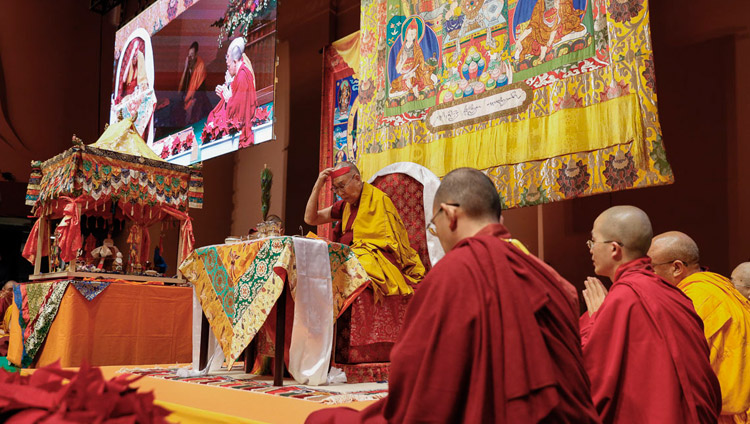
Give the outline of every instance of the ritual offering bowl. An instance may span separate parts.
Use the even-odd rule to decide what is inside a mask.
[[[454,97],[452,92],[450,91],[445,91],[443,95],[443,99],[442,102],[448,102],[452,101]]]
[[[266,227],[268,235],[269,236],[281,236],[281,224],[280,222],[270,221],[266,221]]]
[[[496,87],[496,83],[494,79],[490,79],[485,83],[487,91],[488,90],[490,90]]]
[[[483,74],[479,77],[479,81],[483,82],[481,83],[486,83],[490,78],[490,74],[486,72],[485,73],[481,73]]]
[[[502,86],[507,84],[508,83],[508,79],[507,75],[503,74],[497,80],[496,78],[496,82],[497,86]]]
[[[474,94],[474,91],[472,87],[470,86],[464,90],[464,97],[466,97],[470,96]]]
[[[489,73],[492,79],[497,80],[501,73],[501,70],[498,68],[492,68],[492,69]]]
[[[458,82],[458,86],[461,90],[465,90],[469,83],[467,80],[461,80]]]
[[[463,97],[463,90],[459,89],[454,92],[454,97],[455,99],[459,99]]]

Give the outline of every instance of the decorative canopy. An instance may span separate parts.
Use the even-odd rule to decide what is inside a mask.
[[[134,128],[132,121],[126,119],[108,127],[96,143],[86,146],[74,137],[74,147],[44,162],[32,161],[32,172],[27,191],[26,204],[33,206],[32,213],[39,218],[27,241],[23,256],[32,261],[36,254],[40,219],[64,219],[58,227],[61,233],[57,240],[61,248],[61,258],[67,262],[73,260],[81,246],[80,215],[111,216],[122,220],[126,217],[134,222],[128,240],[135,248],[131,250],[130,263],[145,263],[150,243],[147,227],[162,220],[175,219],[181,221],[181,257],[186,257],[192,250],[193,243],[192,226],[187,212],[188,208],[202,208],[203,187],[200,168],[180,166],[163,161],[149,148]],[[40,254],[46,255],[46,244]]]
[[[172,164],[164,161],[150,149],[134,129],[131,121],[127,119],[109,127],[97,142],[88,146],[78,145],[44,162],[32,162],[32,172],[25,203],[33,207],[33,214],[37,216],[54,214],[56,200],[63,196],[76,197],[83,196],[88,205],[87,210],[113,201],[119,208],[127,208],[128,204],[146,207],[168,206],[184,212],[189,208],[202,208],[202,177],[199,169]]]

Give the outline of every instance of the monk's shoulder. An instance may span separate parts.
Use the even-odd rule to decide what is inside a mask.
[[[469,250],[463,247],[459,247],[450,251],[439,261],[432,268],[425,278],[430,277],[430,280],[444,280],[467,275],[466,273],[477,266],[477,262]]]
[[[616,313],[640,307],[642,302],[640,297],[629,281],[619,281],[612,285],[601,307],[600,311],[605,311],[610,313],[614,312]]]

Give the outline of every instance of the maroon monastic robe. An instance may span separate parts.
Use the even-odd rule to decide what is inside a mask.
[[[653,273],[649,258],[645,257],[622,265],[617,270],[614,283],[599,310],[590,317],[586,312],[581,319],[581,331],[586,369],[591,379],[593,401],[604,423],[715,423],[721,408],[720,385],[709,363],[709,349],[704,335],[702,321],[695,312],[691,300],[679,290]]]
[[[227,102],[222,96],[219,102],[213,110],[209,113],[206,125],[201,136],[203,144],[220,138],[228,134],[240,131],[239,147],[245,147],[254,144],[254,134],[252,130],[252,123],[257,105],[257,98],[253,75],[244,61],[240,66],[230,86],[232,94]]]
[[[576,313],[559,276],[538,265],[537,260],[498,236],[508,233],[501,224],[493,224],[486,227],[475,236],[462,240],[425,277],[408,308],[401,333],[391,353],[389,395],[361,412],[346,408],[323,409],[309,416],[307,423],[411,423],[415,422],[476,423],[534,423],[538,422],[591,423],[599,422],[590,397],[590,385],[583,366]]]
[[[253,75],[246,65],[242,63],[238,70],[231,85],[232,95],[227,102],[227,115],[229,120],[235,128],[241,131],[239,147],[245,147],[254,144],[254,135],[252,129],[252,122],[255,114],[256,106],[256,92]]]

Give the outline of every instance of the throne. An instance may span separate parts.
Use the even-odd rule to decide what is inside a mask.
[[[372,289],[368,287],[337,320],[333,365],[344,370],[350,383],[388,380],[390,351],[401,329],[406,309],[413,296],[386,296],[376,305]],[[421,166],[413,163],[402,162],[391,165],[377,172],[369,182],[389,196],[398,211],[407,231],[411,247],[417,251],[427,271],[444,254],[438,240],[426,231],[427,221],[432,217],[432,202],[440,181],[433,173]],[[414,288],[418,291],[418,283]]]

